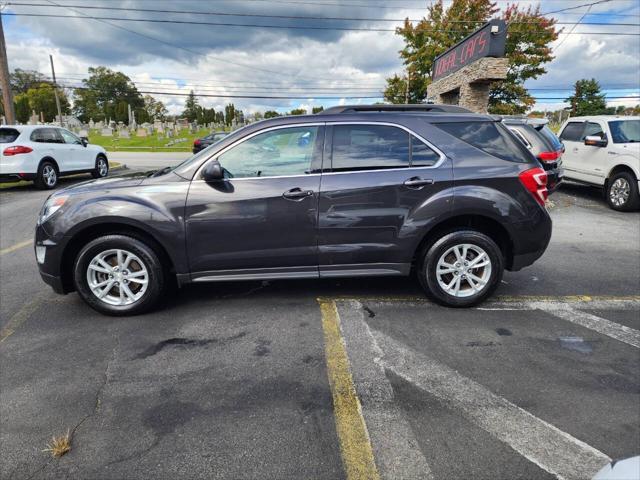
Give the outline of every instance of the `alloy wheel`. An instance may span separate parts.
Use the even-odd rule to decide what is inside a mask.
[[[108,171],[108,166],[107,161],[103,158],[99,158],[98,161],[98,172],[100,177],[103,177],[107,175]]]
[[[630,192],[631,188],[628,182],[625,178],[617,178],[611,186],[609,193],[610,199],[613,205],[619,207],[625,205],[628,201],[630,196]]]
[[[87,268],[86,276],[88,285],[91,291],[99,300],[110,305],[121,306],[130,305],[141,299],[146,292],[149,280],[149,273],[143,261],[137,256],[131,252],[123,249],[109,249],[98,254],[92,259]]]
[[[52,187],[56,184],[57,180],[57,174],[54,167],[50,165],[45,165],[42,171],[42,174],[44,181],[47,186]]]
[[[439,286],[448,294],[459,298],[472,296],[481,292],[488,286],[492,270],[491,261],[486,251],[477,245],[465,243],[453,246],[444,252],[439,259],[436,268],[436,276]]]

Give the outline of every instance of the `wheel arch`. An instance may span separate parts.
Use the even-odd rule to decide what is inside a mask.
[[[75,290],[73,279],[73,267],[76,259],[82,248],[89,242],[102,236],[117,234],[131,237],[144,242],[155,251],[158,256],[170,275],[175,276],[176,272],[175,263],[168,251],[157,238],[153,233],[139,225],[129,222],[118,220],[110,220],[102,223],[97,223],[92,222],[82,227],[75,231],[66,245],[62,254],[60,268],[62,281],[65,292],[70,292]]]
[[[605,184],[604,186],[606,191],[608,189],[609,185],[610,178],[617,174],[621,172],[625,172],[629,173],[638,181],[638,175],[631,166],[623,163],[621,163],[613,167],[609,172],[605,180]]]
[[[53,163],[54,167],[55,167],[58,174],[60,174],[61,171],[59,165],[55,159],[53,157],[49,156],[45,156],[39,161],[38,166],[36,171],[38,172],[42,163],[43,163],[47,161]]]
[[[421,253],[445,234],[458,229],[467,228],[483,233],[496,242],[502,253],[504,258],[506,268],[510,268],[513,262],[513,241],[510,233],[500,222],[489,216],[481,214],[463,214],[453,216],[442,220],[427,231],[419,243],[414,253],[412,265],[415,267]]]

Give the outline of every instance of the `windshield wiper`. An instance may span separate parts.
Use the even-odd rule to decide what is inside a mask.
[[[153,177],[160,176],[170,172],[173,168],[172,166],[168,166],[154,172],[149,176]]]

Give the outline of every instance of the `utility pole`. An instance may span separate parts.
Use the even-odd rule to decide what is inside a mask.
[[[50,59],[52,75],[54,88],[54,92],[56,103],[58,113],[59,125],[62,126],[62,115],[60,101],[58,95],[58,90],[57,86],[55,73],[53,59],[52,55],[50,55]]]
[[[2,93],[6,124],[16,124],[12,90],[11,89],[8,64],[8,60],[6,52],[4,33],[2,23],[2,13],[0,10],[0,86],[2,89]]]
[[[407,70],[407,76],[405,94],[405,104],[408,104],[409,102],[409,92],[410,76],[410,72],[411,71]]]

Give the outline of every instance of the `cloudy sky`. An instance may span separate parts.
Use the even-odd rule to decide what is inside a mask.
[[[10,68],[35,69],[49,74],[49,53],[54,56],[59,83],[78,85],[90,66],[104,65],[128,74],[142,91],[165,92],[154,96],[164,101],[171,113],[180,113],[185,98],[165,93],[185,93],[192,89],[201,96],[200,103],[218,109],[230,101],[247,112],[270,109],[285,111],[300,107],[380,101],[386,77],[403,70],[398,54],[403,42],[392,30],[405,18],[418,19],[425,15],[427,0],[118,0],[4,0],[3,18]],[[537,109],[557,109],[573,83],[580,78],[597,78],[610,98],[610,104],[636,105],[640,94],[640,36],[596,34],[610,32],[640,34],[640,2],[636,0],[610,0],[588,7],[594,0],[541,0],[542,12],[578,7],[553,16],[561,22],[584,22],[580,25],[563,25],[564,33],[553,46],[557,58],[546,66],[548,73],[526,84],[538,99]],[[191,13],[145,12],[117,10],[113,7],[178,11]],[[274,15],[288,17],[334,17],[330,20],[295,18],[267,18],[259,15]],[[296,97],[301,98],[230,98],[231,96]],[[158,23],[128,21],[128,19],[155,19]],[[177,24],[173,21],[206,22],[210,24]],[[508,2],[497,0],[497,5],[505,9]],[[539,2],[520,1],[523,6]],[[31,14],[36,16],[14,16],[10,14]],[[57,15],[63,18],[37,15]]]

